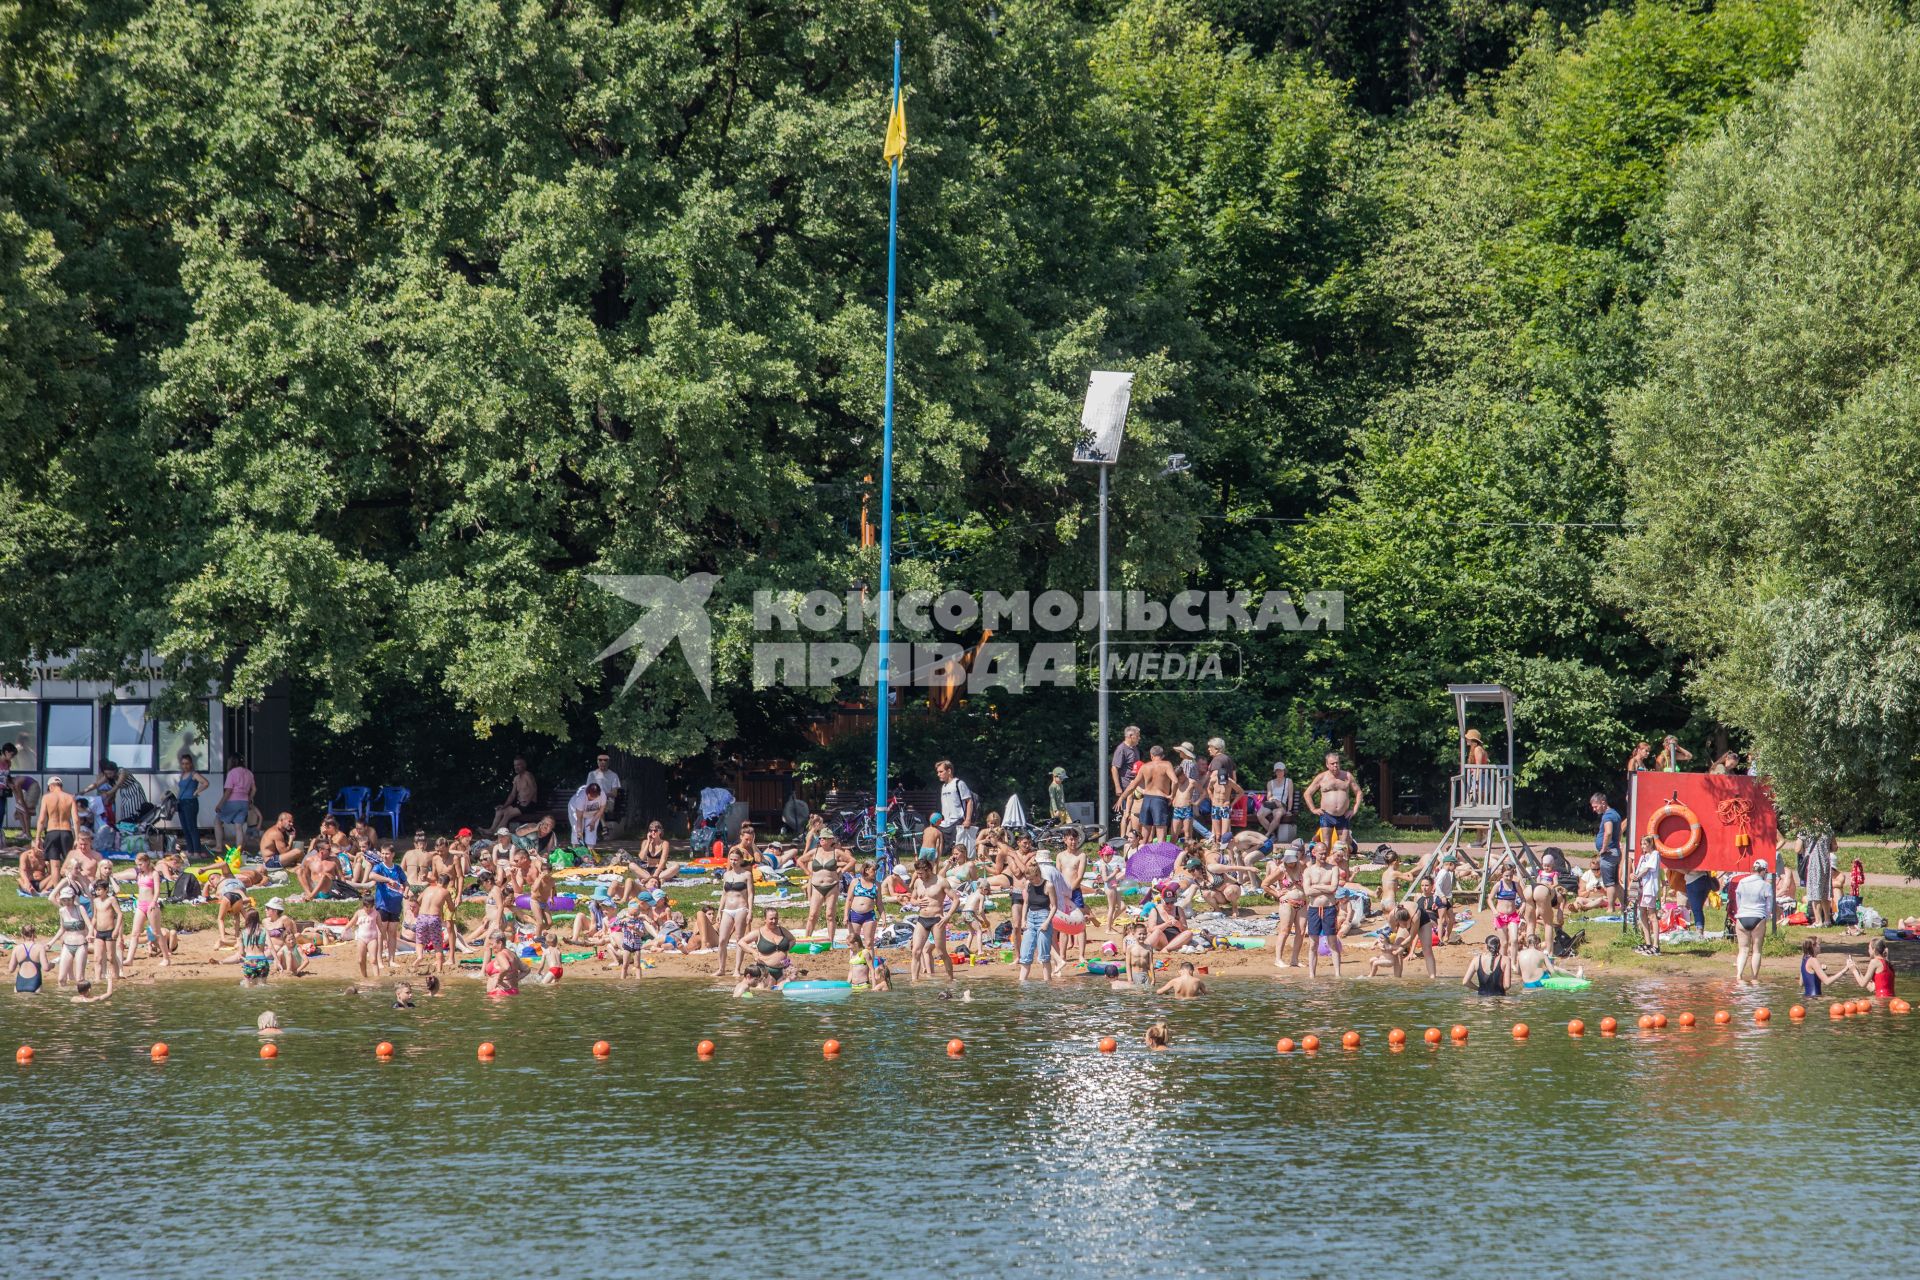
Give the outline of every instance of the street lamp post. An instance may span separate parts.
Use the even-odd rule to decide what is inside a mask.
[[[1098,466],[1098,598],[1100,614],[1096,654],[1098,721],[1098,739],[1095,771],[1098,795],[1096,817],[1099,831],[1105,835],[1111,802],[1108,769],[1110,742],[1107,647],[1110,614],[1108,588],[1108,511],[1111,468],[1116,465],[1130,400],[1133,373],[1092,371],[1081,420],[1081,433],[1072,460]]]

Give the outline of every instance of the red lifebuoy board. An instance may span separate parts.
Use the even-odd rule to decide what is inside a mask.
[[[1662,867],[1669,870],[1745,871],[1759,858],[1774,866],[1780,836],[1773,801],[1765,779],[1747,776],[1644,771],[1634,776],[1629,833],[1640,847],[1646,846],[1649,820],[1664,807],[1677,802],[1699,820],[1701,837],[1693,851],[1683,858],[1662,858]],[[1664,818],[1657,829],[1663,843],[1670,848],[1684,845],[1690,832],[1686,818],[1676,815]]]

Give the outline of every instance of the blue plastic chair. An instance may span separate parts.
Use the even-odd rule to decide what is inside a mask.
[[[397,840],[401,819],[402,806],[410,799],[410,790],[404,786],[384,785],[373,801],[368,820],[384,816],[390,823],[392,836]]]
[[[368,808],[371,789],[363,786],[349,786],[341,788],[324,813],[328,816],[346,816],[361,822],[368,818]]]

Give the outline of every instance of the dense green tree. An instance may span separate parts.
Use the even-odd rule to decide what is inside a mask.
[[[1648,377],[1618,402],[1618,448],[1636,531],[1621,545],[1611,585],[1645,628],[1697,657],[1694,687],[1714,714],[1751,736],[1787,812],[1848,826],[1884,820],[1911,837],[1920,825],[1920,559],[1914,552],[1920,517],[1920,369],[1915,367],[1920,224],[1911,181],[1920,135],[1911,107],[1920,96],[1920,31],[1888,17],[1868,13],[1823,31],[1811,41],[1797,76],[1765,94],[1685,155],[1662,217],[1664,287],[1651,309]]]

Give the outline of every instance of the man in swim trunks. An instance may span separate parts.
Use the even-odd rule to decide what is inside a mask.
[[[1339,887],[1339,872],[1332,863],[1330,850],[1326,844],[1316,844],[1313,849],[1313,862],[1302,873],[1302,885],[1307,901],[1306,931],[1309,977],[1317,977],[1317,962],[1322,939],[1331,955],[1336,979],[1341,977],[1342,948],[1336,895]]]
[[[1150,749],[1148,761],[1138,768],[1129,789],[1140,793],[1137,820],[1149,841],[1165,840],[1172,818],[1172,799],[1176,784],[1174,769],[1166,760],[1164,749],[1156,744]]]
[[[38,806],[33,836],[40,841],[50,863],[57,865],[64,861],[73,847],[76,824],[76,808],[73,796],[66,791],[63,779],[58,775],[52,775],[47,780],[45,791]]]
[[[54,871],[44,854],[42,846],[37,842],[30,842],[21,853],[17,871],[18,892],[22,895],[40,895],[49,892],[55,881]]]
[[[1344,836],[1350,838],[1352,818],[1363,800],[1363,792],[1355,777],[1341,767],[1341,755],[1336,751],[1325,754],[1325,768],[1308,785],[1302,794],[1310,810],[1318,816],[1321,840],[1329,849]]]

